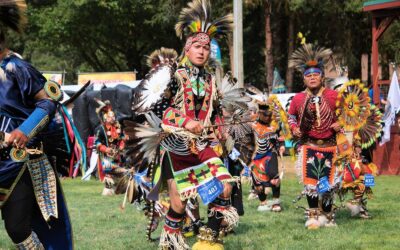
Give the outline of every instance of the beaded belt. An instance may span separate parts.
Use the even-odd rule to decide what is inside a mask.
[[[313,146],[323,147],[336,146],[336,137],[334,136],[332,137],[322,139],[310,138],[306,138],[303,140],[304,144],[308,145]]]

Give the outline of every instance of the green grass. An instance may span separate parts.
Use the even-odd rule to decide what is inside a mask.
[[[302,188],[293,174],[287,174],[282,185],[282,196],[284,211],[280,213],[260,213],[256,211],[258,201],[247,201],[247,197],[249,186],[245,186],[245,215],[241,217],[240,224],[235,233],[225,238],[225,249],[372,249],[400,249],[400,202],[399,176],[381,176],[376,179],[375,195],[373,199],[368,201],[370,212],[374,217],[370,220],[363,220],[350,217],[349,212],[344,209],[340,210],[337,215],[338,228],[325,228],[315,231],[307,231],[304,227],[303,211],[295,208],[291,201],[298,195]],[[72,221],[76,249],[157,249],[157,245],[146,241],[145,230],[147,219],[134,206],[129,206],[123,212],[119,209],[123,196],[105,197],[101,196],[102,184],[95,181],[85,182],[67,179],[62,181]],[[1,223],[0,228],[0,249],[14,249]],[[160,228],[152,236],[158,238]],[[192,245],[196,239],[192,238],[188,241]],[[305,205],[305,200],[300,200],[300,205]],[[202,208],[202,216],[205,216],[205,208]]]

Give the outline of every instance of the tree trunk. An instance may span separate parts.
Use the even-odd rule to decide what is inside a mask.
[[[234,37],[230,36],[229,35],[228,40],[229,55],[230,61],[230,68],[233,76],[234,74],[235,76],[234,67],[234,55],[233,42],[233,38]]]
[[[266,44],[265,57],[266,81],[267,89],[268,93],[272,93],[273,76],[273,72],[274,68],[273,64],[272,43],[271,19],[271,7],[272,1],[268,0],[267,0],[265,4],[265,34],[266,32],[265,40]]]
[[[294,29],[294,21],[293,14],[289,13],[289,17],[288,36],[288,63],[290,57],[294,51],[295,38]],[[288,67],[286,73],[286,85],[288,89],[288,91],[290,94],[293,90],[293,69]]]

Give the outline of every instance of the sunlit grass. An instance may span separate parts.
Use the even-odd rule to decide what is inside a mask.
[[[247,201],[247,197],[249,186],[244,185],[245,214],[241,219],[240,224],[235,233],[225,238],[225,249],[370,249],[400,249],[400,188],[398,176],[381,176],[377,178],[374,198],[367,203],[373,217],[370,221],[350,217],[349,212],[344,209],[338,212],[337,217],[338,228],[326,228],[315,231],[307,231],[304,227],[303,211],[295,208],[291,201],[301,192],[301,186],[293,174],[286,174],[282,186],[282,196],[284,210],[280,213],[260,213],[256,211],[258,201]],[[97,181],[83,182],[79,180],[66,179],[62,181],[72,220],[76,249],[157,249],[157,245],[146,241],[145,232],[147,220],[142,213],[132,206],[128,206],[124,212],[119,209],[123,196],[105,197],[101,196],[103,185]],[[6,234],[3,224],[0,224],[0,249],[13,249],[13,245]],[[153,234],[153,238],[159,237],[159,229]],[[192,238],[188,242],[192,245],[196,239]],[[203,207],[201,213],[205,217],[205,208]],[[299,202],[305,206],[305,199]]]

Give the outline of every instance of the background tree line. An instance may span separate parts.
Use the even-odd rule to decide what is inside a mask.
[[[183,44],[175,35],[174,26],[180,10],[189,1],[183,0],[76,0],[68,1],[46,0],[28,0],[29,23],[25,33],[21,38],[12,33],[9,44],[12,49],[18,52],[39,69],[49,71],[67,71],[67,83],[76,83],[76,72],[103,71],[107,72],[137,70],[139,80],[148,70],[145,64],[146,56],[161,46],[173,48],[180,52]],[[296,36],[298,32],[302,32],[308,42],[331,48],[339,55],[343,55],[341,63],[349,67],[349,77],[360,78],[360,58],[363,53],[370,53],[371,43],[371,25],[370,14],[362,12],[363,0],[244,0],[243,32],[245,81],[265,89],[267,81],[271,84],[273,67],[277,68],[290,90],[297,91],[303,87],[299,76],[287,68],[288,57],[300,44]],[[398,20],[384,36],[380,46],[383,58],[387,61],[400,61],[400,26]],[[233,10],[232,0],[212,0],[213,16],[218,16]],[[226,43],[221,43],[225,67],[229,69],[229,48]]]

